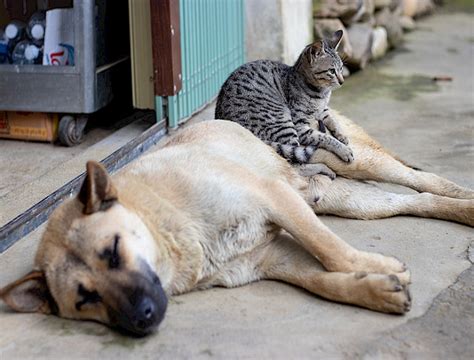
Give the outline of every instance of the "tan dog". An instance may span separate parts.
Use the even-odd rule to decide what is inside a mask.
[[[474,226],[474,191],[460,186],[434,174],[417,170],[405,165],[403,161],[391,154],[353,122],[333,111],[333,116],[350,139],[350,145],[354,153],[355,160],[349,164],[340,161],[338,157],[331,153],[322,149],[317,150],[310,161],[314,163],[324,163],[340,176],[331,182],[327,176],[316,176],[312,181],[310,193],[323,198],[312,206],[317,214],[332,214],[347,218],[366,219],[386,218],[397,215],[410,215],[448,220]],[[365,182],[367,180],[397,184],[411,188],[421,193],[408,195],[388,192]]]
[[[330,231],[316,216],[308,203],[318,212],[358,218],[370,218],[390,216],[400,213],[435,217],[472,224],[474,200],[462,200],[428,194],[396,195],[374,190],[364,183],[340,177],[331,182],[328,177],[320,175],[309,181],[247,130],[232,122],[210,121],[187,128],[172,138],[163,149],[145,156],[129,165],[112,179],[99,163],[87,163],[87,177],[78,197],[62,204],[52,215],[38,249],[33,272],[0,290],[0,296],[14,311],[52,313],[66,318],[94,320],[141,335],[151,332],[158,326],[166,310],[167,296],[218,285],[232,287],[263,279],[276,279],[299,286],[328,299],[357,305],[379,311],[402,314],[410,309],[410,298],[407,288],[410,276],[404,264],[394,258],[356,250]],[[332,154],[320,152],[315,161],[324,162],[339,174],[402,183],[418,189],[455,197],[472,197],[473,193],[436,176],[408,169],[387,154],[361,130],[346,119],[341,118],[355,152],[356,162],[345,166]]]

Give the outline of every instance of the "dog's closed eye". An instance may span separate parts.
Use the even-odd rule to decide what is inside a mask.
[[[86,304],[93,304],[102,301],[102,299],[98,292],[94,290],[95,291],[90,291],[85,288],[82,284],[79,284],[78,289],[78,293],[80,297],[81,295],[81,300],[77,302],[75,306],[78,311],[81,310],[81,307]]]
[[[120,264],[120,258],[118,246],[119,244],[120,237],[117,233],[114,237],[114,243],[112,247],[113,248],[106,248],[103,252],[99,257],[103,260],[107,260],[109,269],[115,269],[119,268]]]

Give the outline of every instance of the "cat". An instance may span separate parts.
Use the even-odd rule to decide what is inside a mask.
[[[317,41],[305,47],[294,65],[290,66],[272,60],[258,60],[242,65],[231,74],[222,86],[217,99],[215,118],[237,122],[276,150],[278,154],[294,164],[307,164],[316,148],[323,148],[334,153],[344,161],[349,163],[353,161],[353,153],[349,146],[347,137],[343,135],[336,121],[331,117],[328,106],[332,90],[341,86],[344,81],[342,73],[343,63],[337,52],[343,33],[340,29],[334,33],[332,37]]]

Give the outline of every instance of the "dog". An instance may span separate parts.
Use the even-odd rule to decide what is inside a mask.
[[[403,314],[410,310],[411,300],[409,291],[410,273],[405,264],[393,257],[357,250],[342,240],[320,221],[316,214],[334,214],[351,218],[370,219],[406,214],[444,219],[473,225],[474,193],[435,175],[411,169],[392,156],[350,120],[335,114],[349,136],[356,158],[352,164],[344,164],[335,155],[321,150],[316,152],[313,161],[339,174],[334,180],[324,175],[304,176],[248,131],[236,123],[216,120],[196,124],[177,133],[159,150],[151,153],[128,165],[112,178],[98,162],[87,162],[86,177],[78,196],[63,203],[51,215],[37,251],[34,270],[0,290],[0,298],[11,308],[20,312],[38,312],[73,319],[97,321],[134,335],[142,336],[155,331],[165,315],[169,296],[214,286],[235,287],[263,279],[274,279],[298,286],[324,298],[387,313]],[[428,193],[409,195],[391,194],[366,183],[360,179],[394,182]],[[313,163],[303,169],[310,175]]]

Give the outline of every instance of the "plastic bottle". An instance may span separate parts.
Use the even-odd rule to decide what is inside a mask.
[[[37,45],[42,45],[44,41],[46,21],[46,13],[43,11],[38,11],[31,16],[27,25],[26,30],[28,37]]]
[[[5,34],[6,36],[10,41],[17,42],[23,39],[25,34],[26,24],[18,20],[13,20],[6,26],[5,30]]]
[[[3,30],[1,28],[0,30],[0,64],[8,64],[9,62],[9,57],[8,55],[9,51],[8,47],[9,41],[6,37]]]
[[[31,44],[26,47],[25,52],[25,57],[27,61],[32,61],[34,65],[35,64],[42,64],[43,53],[42,48],[40,48],[34,44]]]
[[[13,64],[23,65],[40,64],[42,59],[42,54],[41,49],[31,42],[27,40],[21,40],[15,47],[13,51],[11,56]]]

